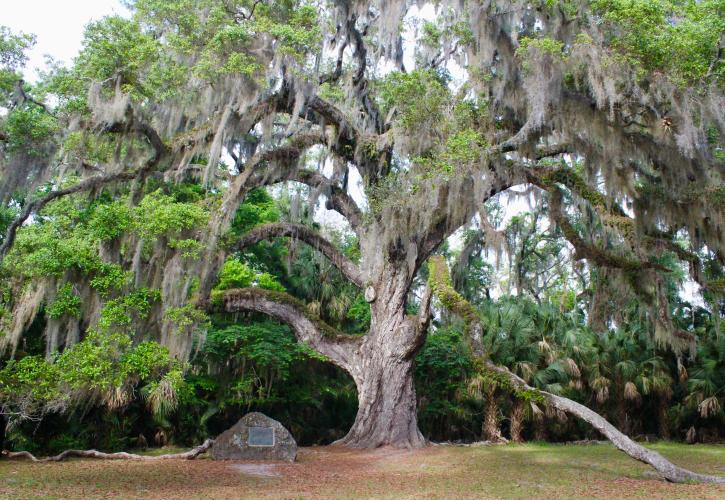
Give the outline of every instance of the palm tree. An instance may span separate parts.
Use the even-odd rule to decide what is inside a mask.
[[[655,406],[658,425],[659,436],[663,439],[667,440],[671,437],[667,412],[668,407],[673,394],[672,387],[674,383],[673,377],[668,373],[666,364],[660,356],[654,356],[640,363],[640,372],[636,379],[636,383],[640,393],[644,396],[653,396],[655,399]]]
[[[691,371],[691,376],[688,382],[688,394],[685,399],[688,406],[696,409],[700,421],[714,419],[718,417],[722,417],[725,413],[725,336],[711,334],[701,340],[698,349],[698,357],[700,361]]]
[[[484,307],[482,313],[486,327],[486,333],[484,341],[492,359],[499,363],[507,366],[524,379],[530,380],[535,370],[538,356],[532,345],[532,339],[535,331],[533,321],[519,300],[504,297],[495,304],[491,303]],[[485,397],[487,404],[484,416],[483,432],[487,439],[501,441],[499,418],[500,410],[497,398],[497,384],[489,382],[486,386]],[[511,432],[512,441],[521,441],[522,420],[524,413],[524,402],[517,399],[512,403]]]

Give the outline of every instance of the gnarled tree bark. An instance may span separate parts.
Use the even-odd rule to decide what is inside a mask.
[[[388,279],[376,286],[376,295],[371,307],[371,327],[358,353],[358,360],[351,374],[357,385],[359,406],[356,419],[348,434],[336,443],[352,447],[369,448],[389,445],[400,448],[421,448],[427,443],[417,426],[417,403],[413,377],[414,359],[424,340],[425,333],[416,319],[405,316],[404,306],[409,283],[404,271],[391,269],[386,275]]]

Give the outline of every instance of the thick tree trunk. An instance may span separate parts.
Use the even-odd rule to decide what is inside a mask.
[[[306,310],[305,306],[286,294],[253,288],[227,291],[222,301],[223,308],[228,312],[251,310],[267,314],[291,325],[297,338],[328,358],[351,375],[357,386],[359,407],[355,422],[347,435],[335,443],[354,447],[369,448],[383,446],[392,446],[402,448],[419,448],[427,444],[417,426],[416,397],[413,378],[414,358],[423,343],[425,331],[418,318],[406,317],[404,313],[409,282],[406,270],[393,269],[383,275],[380,284],[366,295],[371,303],[371,325],[369,333],[365,337],[351,336],[337,332]]]
[[[417,426],[417,406],[413,375],[415,355],[424,342],[424,331],[416,320],[404,314],[405,302],[409,283],[404,270],[392,269],[370,297],[371,302],[371,328],[357,355],[357,361],[350,371],[357,385],[359,406],[355,422],[347,435],[335,443],[352,447],[369,448],[383,446],[391,446],[399,448],[421,448],[427,443]]]
[[[362,362],[361,369],[362,373],[357,385],[359,406],[355,422],[347,435],[336,443],[352,447],[369,448],[389,445],[400,448],[421,448],[427,443],[417,427],[416,396],[413,380],[413,360],[400,361],[381,355],[372,355]]]

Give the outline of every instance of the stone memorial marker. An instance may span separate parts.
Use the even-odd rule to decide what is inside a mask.
[[[232,427],[218,436],[211,450],[211,457],[216,460],[275,460],[294,461],[297,453],[297,444],[287,429],[282,426],[279,422],[261,413],[254,412],[246,415],[242,418]]]

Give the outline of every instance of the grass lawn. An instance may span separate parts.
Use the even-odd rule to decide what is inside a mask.
[[[209,460],[144,462],[124,461],[73,460],[58,463],[38,464],[21,461],[0,460],[0,497],[5,498],[278,498],[471,498],[645,498],[725,498],[725,486],[690,484],[674,485],[659,479],[651,468],[632,460],[609,445],[576,446],[572,445],[527,444],[486,447],[435,446],[414,452],[386,449],[371,451],[355,451],[328,447],[306,448],[300,450],[297,463],[265,465],[239,462],[218,462]],[[701,473],[725,475],[725,445],[689,445],[664,443],[651,446],[678,464]]]

